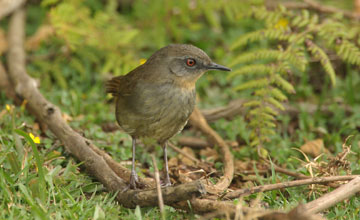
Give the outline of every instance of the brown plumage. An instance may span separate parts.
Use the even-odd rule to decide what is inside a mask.
[[[195,104],[195,84],[198,78],[205,72],[210,69],[215,69],[229,71],[231,70],[226,67],[213,63],[206,53],[200,49],[191,45],[174,44],[163,48],[154,53],[145,63],[127,74],[127,75],[115,77],[106,83],[106,91],[116,97],[116,119],[121,128],[133,138],[133,164],[132,173],[130,181],[130,187],[136,188],[137,177],[134,165],[136,138],[152,138],[164,147],[164,156],[166,172],[166,178],[165,185],[171,185],[167,167],[166,144],[167,140],[182,130],[194,108]]]

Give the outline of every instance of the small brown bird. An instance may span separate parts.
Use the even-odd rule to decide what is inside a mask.
[[[208,70],[217,70],[230,71],[230,69],[212,62],[208,55],[202,50],[192,45],[174,44],[165,47],[154,53],[146,62],[130,72],[127,75],[115,77],[106,83],[106,89],[107,93],[111,93],[116,99],[116,119],[121,128],[132,137],[132,167],[130,181],[130,188],[136,189],[136,185],[138,181],[138,177],[135,170],[135,157],[136,139],[143,138],[151,138],[155,140],[163,147],[164,155],[166,178],[164,182],[165,187],[171,185],[168,171],[167,152],[167,141],[173,136],[181,131],[186,124],[194,108],[196,99],[195,84],[198,79]]]

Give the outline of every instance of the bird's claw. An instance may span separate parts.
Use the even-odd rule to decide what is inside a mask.
[[[130,178],[129,185],[126,187],[121,191],[123,193],[131,189],[132,189],[136,190],[137,188],[138,183],[139,185],[139,179],[137,174],[135,173],[131,173]]]
[[[162,180],[161,183],[161,187],[167,187],[172,186],[172,185],[169,179],[165,179],[164,183]]]

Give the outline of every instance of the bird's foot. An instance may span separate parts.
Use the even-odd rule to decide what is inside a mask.
[[[136,172],[132,172],[130,176],[130,178],[129,185],[122,190],[122,193],[128,191],[130,189],[135,189],[136,191],[137,187],[138,183],[139,185],[139,180],[138,176]]]
[[[167,179],[167,178],[163,181],[161,181],[161,187],[167,187],[172,186],[170,179]]]
[[[137,174],[136,172],[132,172],[130,177],[130,181],[129,186],[131,189],[137,189],[137,184],[139,183],[139,179]]]

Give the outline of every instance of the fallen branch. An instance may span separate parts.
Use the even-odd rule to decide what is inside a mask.
[[[0,20],[4,17],[10,14],[25,3],[27,1],[25,0],[0,0]]]
[[[205,118],[208,122],[212,122],[217,120],[221,118],[224,118],[230,120],[236,116],[245,113],[243,105],[246,101],[242,99],[236,99],[238,100],[234,100],[229,103],[228,106],[215,108],[214,109],[202,110],[201,112]]]
[[[264,192],[268,191],[275,190],[292,187],[304,185],[315,184],[321,184],[330,182],[341,181],[346,181],[351,180],[360,176],[352,175],[348,175],[344,176],[340,176],[322,177],[317,177],[308,179],[298,180],[280,183],[265,185],[249,188],[237,190],[227,193],[223,198],[227,199],[231,199],[238,198],[241,196],[246,196],[250,195],[254,193]]]
[[[189,121],[189,123],[193,126],[197,128],[207,137],[208,141],[220,147],[221,152],[224,165],[224,174],[221,178],[220,181],[214,186],[220,190],[224,190],[227,189],[231,182],[233,178],[234,172],[234,164],[233,157],[230,151],[228,146],[224,140],[209,126],[206,120],[198,108],[195,108],[193,113],[191,115]]]
[[[190,137],[182,136],[178,138],[177,143],[178,145],[182,146],[186,146],[192,148],[199,149],[203,149],[212,145],[205,140],[195,137]]]
[[[168,205],[173,205],[181,201],[185,201],[206,194],[205,186],[200,181],[196,181],[192,182],[174,186],[167,187],[161,189],[164,201],[163,202]],[[141,207],[153,207],[158,205],[158,193],[156,189],[149,189],[145,190],[129,190],[123,193],[117,195],[117,199],[124,207],[131,208],[135,208],[137,205]]]
[[[197,137],[192,137],[180,136],[177,140],[177,144],[181,146],[184,146],[196,149],[203,149],[209,147],[214,147],[214,143],[210,143],[207,141]],[[233,141],[228,140],[224,141],[231,147],[238,147],[239,145],[237,141]]]
[[[321,13],[342,14],[349,19],[360,20],[360,15],[355,12],[348,11],[339,9],[339,8],[334,7],[330,6],[327,6],[312,0],[305,0],[302,2],[278,2],[274,3],[272,0],[270,1],[266,1],[268,2],[267,6],[269,9],[273,9],[277,7],[280,4],[285,7],[289,9],[304,9],[317,11]]]
[[[338,203],[355,195],[355,194],[360,192],[360,176],[357,176],[356,178],[338,188],[333,191],[326,194],[317,199],[310,202],[304,205],[306,211],[311,214],[318,213],[329,208]]]

